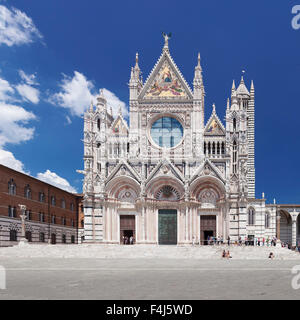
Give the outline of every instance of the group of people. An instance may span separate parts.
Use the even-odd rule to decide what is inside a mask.
[[[243,238],[239,236],[238,241],[232,241],[229,235],[225,241],[222,236],[216,236],[218,237],[212,236],[208,236],[206,240],[205,239],[203,244],[199,239],[199,242],[197,238],[193,237],[192,242],[193,245],[197,244],[218,245],[226,244],[229,245],[238,245],[243,246],[241,245],[251,246],[249,245],[256,246],[276,246],[277,240],[276,236],[271,239],[268,236],[267,238],[261,237],[263,238],[246,237],[242,239]]]
[[[222,258],[227,258],[228,259],[233,257],[231,256],[229,250],[225,251],[227,250],[223,250],[222,254]]]
[[[125,236],[121,237],[123,238],[123,244],[126,245],[133,245],[134,243],[134,238],[133,236],[127,237],[129,236]]]

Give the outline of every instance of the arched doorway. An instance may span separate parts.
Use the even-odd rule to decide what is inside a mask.
[[[289,213],[283,210],[280,210],[280,238],[281,242],[289,244],[292,244],[292,221],[291,217]]]
[[[57,234],[53,233],[51,235],[51,244],[56,244],[56,235]]]

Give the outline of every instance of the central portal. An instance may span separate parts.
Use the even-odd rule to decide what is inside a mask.
[[[163,209],[158,211],[158,240],[159,244],[177,245],[177,210],[176,210]]]

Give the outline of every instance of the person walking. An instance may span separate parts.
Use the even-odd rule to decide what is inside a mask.
[[[230,237],[229,235],[227,239],[228,243],[228,246],[230,246]]]

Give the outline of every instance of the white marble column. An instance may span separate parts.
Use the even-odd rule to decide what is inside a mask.
[[[142,242],[145,242],[145,207],[142,207]]]
[[[296,246],[297,244],[297,216],[293,217],[292,218],[292,246]]]

